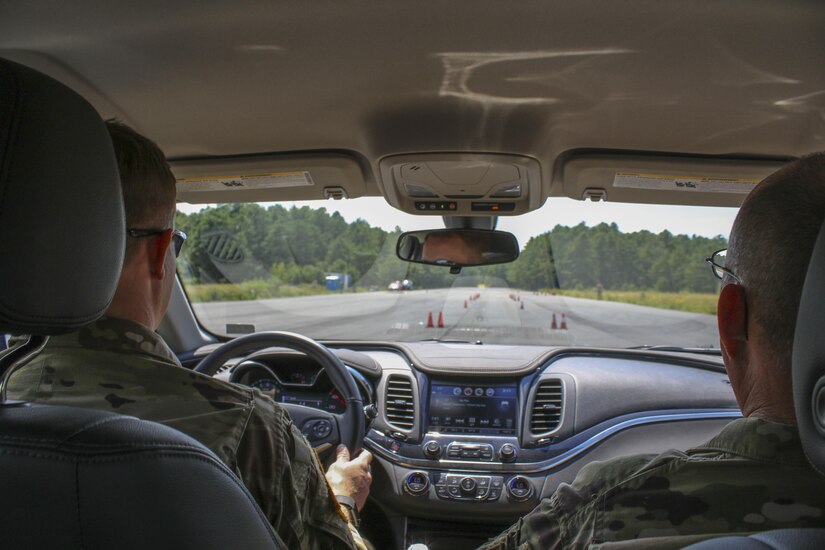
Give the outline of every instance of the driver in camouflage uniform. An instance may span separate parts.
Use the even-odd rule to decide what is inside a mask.
[[[128,229],[142,229],[128,236],[124,266],[114,300],[103,318],[75,332],[51,338],[41,354],[14,374],[9,385],[9,395],[16,399],[107,410],[165,424],[191,436],[207,446],[239,476],[288,548],[313,549],[366,548],[352,520],[356,516],[336,501],[337,494],[361,509],[369,493],[371,455],[365,451],[351,461],[345,447],[339,447],[337,460],[325,476],[314,452],[282,407],[256,389],[228,384],[184,368],[155,331],[167,309],[175,270],[175,256],[183,242],[172,230],[175,210],[175,181],[161,151],[151,142],[120,123],[109,123],[121,176]]]
[[[745,534],[775,529],[825,526],[825,479],[814,471],[806,459],[796,427],[790,371],[794,329],[807,267],[819,230],[825,218],[825,152],[797,160],[761,182],[745,200],[732,229],[717,313],[722,354],[734,393],[745,418],[733,421],[709,442],[685,452],[671,451],[658,455],[634,456],[586,465],[571,484],[561,484],[556,492],[506,531],[482,547],[486,550],[568,548],[596,548],[607,542],[610,548],[680,548],[696,541],[734,533]]]

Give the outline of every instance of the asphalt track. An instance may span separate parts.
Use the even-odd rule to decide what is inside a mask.
[[[384,291],[236,302],[195,303],[195,314],[212,330],[226,332],[226,323],[254,324],[256,330],[290,330],[318,339],[408,341],[435,339],[504,344],[571,345],[618,347],[653,345],[714,347],[719,346],[715,316],[652,308],[620,303],[535,294],[507,289],[459,287],[448,289],[396,292]],[[439,312],[443,318],[444,328],[437,327]],[[431,312],[435,327],[426,326]]]

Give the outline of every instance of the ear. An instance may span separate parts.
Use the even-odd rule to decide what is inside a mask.
[[[732,360],[736,360],[743,350],[744,344],[748,341],[747,310],[746,295],[743,286],[736,284],[728,284],[723,287],[718,298],[717,314],[718,326],[722,351]]]
[[[167,254],[172,241],[172,230],[170,229],[154,237],[150,250],[150,270],[152,277],[158,280],[162,280],[165,276],[165,266]]]

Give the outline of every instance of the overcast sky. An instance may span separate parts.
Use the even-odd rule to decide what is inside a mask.
[[[698,235],[712,237],[719,235],[727,237],[737,212],[737,208],[674,206],[584,202],[565,198],[550,198],[541,209],[519,216],[500,216],[497,229],[514,233],[522,246],[531,237],[552,229],[557,224],[572,226],[584,222],[590,226],[603,222],[616,222],[622,232],[632,232],[646,229],[657,233],[666,229],[675,234]],[[313,208],[325,207],[330,212],[337,211],[349,222],[362,217],[372,225],[391,231],[398,225],[404,230],[443,228],[443,221],[437,216],[418,216],[404,213],[392,207],[381,197],[363,197],[355,200],[282,202],[285,207],[308,205]],[[202,209],[205,205],[191,205],[180,203],[179,210],[189,213]]]

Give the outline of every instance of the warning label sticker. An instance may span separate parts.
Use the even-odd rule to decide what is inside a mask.
[[[315,185],[308,170],[288,172],[240,175],[234,176],[198,177],[177,179],[178,191],[209,191],[243,189],[259,189],[310,186]]]
[[[663,190],[689,191],[709,193],[733,193],[748,194],[760,180],[753,179],[707,177],[675,176],[669,175],[621,172],[615,175],[613,183],[614,187]]]

